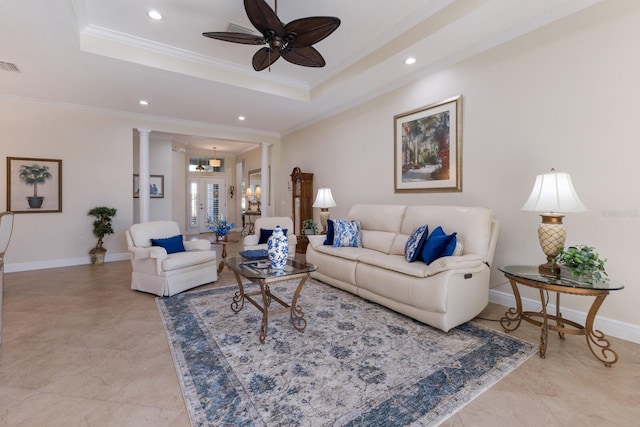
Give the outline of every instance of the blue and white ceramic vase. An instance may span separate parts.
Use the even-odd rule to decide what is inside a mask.
[[[268,258],[272,269],[283,269],[286,264],[288,256],[288,238],[283,232],[279,224],[274,230],[267,242],[268,252]]]

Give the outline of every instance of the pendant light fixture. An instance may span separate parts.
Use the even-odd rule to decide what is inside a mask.
[[[216,158],[216,148],[214,145],[213,149],[214,153],[213,157],[214,158],[209,160],[209,166],[211,166],[215,168],[218,167],[218,169],[221,165],[221,161],[220,160]]]

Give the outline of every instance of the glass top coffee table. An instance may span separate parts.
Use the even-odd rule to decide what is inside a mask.
[[[290,322],[296,330],[303,333],[307,323],[304,317],[304,313],[301,307],[297,305],[297,301],[304,285],[310,274],[318,268],[314,264],[302,263],[289,259],[283,269],[274,269],[270,267],[263,267],[260,261],[250,260],[239,256],[224,259],[224,264],[234,272],[239,289],[234,296],[230,307],[236,314],[243,308],[245,299],[254,305],[262,314],[262,319],[259,337],[262,344],[267,336],[268,318],[269,314],[290,313]],[[271,292],[270,285],[274,283],[293,280],[295,284],[295,279],[299,279],[294,295],[290,304],[286,302]],[[261,289],[251,292],[245,292],[243,278],[258,285]],[[271,304],[274,300],[282,307],[270,309]],[[261,298],[253,298],[259,296]]]
[[[518,328],[522,320],[541,327],[539,354],[541,358],[545,358],[547,343],[548,329],[558,332],[560,339],[564,339],[564,334],[575,335],[585,335],[588,347],[595,357],[609,367],[619,359],[616,352],[612,350],[609,342],[601,331],[593,329],[595,319],[598,311],[610,291],[624,289],[623,285],[618,282],[609,279],[590,282],[541,274],[536,266],[527,266],[518,265],[512,266],[498,267],[510,281],[516,302],[516,308],[510,308],[499,322],[507,333]],[[560,309],[560,293],[595,297],[586,319],[585,325],[563,318]],[[517,283],[530,287],[539,289],[542,308],[540,312],[523,311],[521,298],[517,287]],[[547,314],[545,291],[556,292],[556,315]],[[556,322],[549,325],[549,320]]]

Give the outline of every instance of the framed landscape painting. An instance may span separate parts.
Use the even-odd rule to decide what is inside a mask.
[[[394,172],[395,192],[457,192],[462,191],[461,146],[461,109],[462,95],[454,97],[407,112],[394,116]]]
[[[43,213],[62,212],[62,160],[50,159],[15,157],[7,157],[7,210],[16,213]]]

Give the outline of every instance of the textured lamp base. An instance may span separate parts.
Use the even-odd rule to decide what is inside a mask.
[[[320,217],[320,222],[322,226],[322,233],[320,234],[326,234],[327,232],[327,222],[329,218],[329,213],[328,208],[321,208]]]
[[[539,266],[539,273],[547,275],[559,275],[559,267],[554,264],[553,260],[560,252],[564,247],[566,239],[566,229],[562,221],[563,215],[541,215],[542,221],[538,228],[538,235],[541,247],[547,258],[547,262]]]

